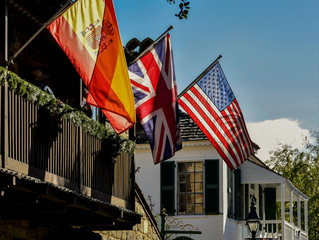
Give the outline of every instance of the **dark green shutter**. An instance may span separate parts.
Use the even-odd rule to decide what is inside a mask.
[[[265,220],[276,220],[276,189],[274,188],[265,188]]]
[[[243,198],[241,180],[241,174],[240,169],[236,169],[235,171],[234,169],[235,188],[235,214],[234,218],[237,220],[243,220],[243,209],[242,211],[243,205]]]
[[[219,214],[219,160],[205,160],[205,213],[208,214]]]
[[[228,201],[227,216],[229,218],[233,218],[233,199],[233,174],[232,170],[229,169],[231,168],[227,168],[227,180],[228,178],[227,185],[227,203]]]
[[[245,219],[248,214],[250,210],[250,203],[249,188],[249,184],[245,184]]]
[[[265,220],[276,220],[276,189],[274,188],[265,188],[264,194],[265,200]],[[270,225],[269,223],[268,227],[268,231],[276,231],[276,225],[274,224]]]
[[[263,219],[263,187],[262,189],[261,185],[259,185],[259,218],[262,219]]]
[[[161,209],[164,208],[166,209],[166,213],[169,215],[174,215],[175,211],[175,187],[174,189],[175,181],[175,162],[171,161],[167,161],[169,162],[162,162],[161,165]]]

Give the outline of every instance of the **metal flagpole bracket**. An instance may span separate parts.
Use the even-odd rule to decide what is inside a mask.
[[[77,0],[73,1],[74,0],[68,0],[50,19],[45,23],[43,25],[25,44],[7,61],[6,62],[6,66],[9,66],[20,53],[31,43],[33,39],[41,33],[43,29],[47,27],[49,25],[60,16],[70,7],[76,2],[77,2]]]
[[[130,64],[131,65],[141,58],[142,57],[147,53],[149,52],[149,50],[153,48],[163,37],[164,36],[171,30],[173,29],[173,28],[172,24],[168,29],[155,40],[151,45],[135,58]]]

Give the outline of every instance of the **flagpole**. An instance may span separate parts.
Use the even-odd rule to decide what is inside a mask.
[[[3,4],[5,4],[5,47],[4,45],[5,49],[5,63],[8,59],[8,5],[7,1]]]
[[[200,79],[210,71],[218,62],[221,57],[222,59],[222,55],[219,55],[215,61],[205,70],[189,85],[185,90],[184,88],[184,91],[178,95],[178,99],[186,92]]]
[[[74,0],[68,0],[47,22],[43,24],[43,26],[27,41],[12,57],[7,61],[6,65],[9,66],[14,60],[32,41],[35,37],[39,35],[41,31],[49,25],[58,17],[65,12],[68,8],[74,4],[77,0],[73,1]]]
[[[139,59],[147,52],[152,48],[153,48],[153,46],[161,40],[163,36],[165,36],[172,28],[173,30],[173,26],[171,25],[168,29],[155,40],[151,45],[134,59],[130,64],[130,65],[137,61]]]

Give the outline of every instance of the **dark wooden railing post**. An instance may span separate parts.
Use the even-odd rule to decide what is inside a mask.
[[[130,200],[131,210],[135,211],[135,156],[133,155],[130,157],[131,161],[131,172],[130,176],[131,180],[131,185]],[[129,130],[129,139],[131,140],[135,140],[136,136],[136,125],[135,125],[130,129]]]
[[[7,78],[4,84],[1,89],[2,90],[1,97],[1,107],[2,111],[1,118],[1,126],[2,130],[1,139],[2,158],[1,165],[2,168],[5,168],[8,156],[8,87]]]
[[[78,182],[79,192],[82,193],[83,191],[83,153],[82,149],[83,143],[83,138],[82,134],[83,134],[81,125],[78,129],[79,139],[79,144],[78,161],[78,165],[79,173]]]

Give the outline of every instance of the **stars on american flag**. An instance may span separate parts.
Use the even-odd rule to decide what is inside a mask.
[[[225,79],[224,74],[220,71],[223,71],[218,67],[220,66],[216,66],[210,70],[198,83],[203,89],[206,94],[211,98],[220,111],[227,107],[234,99],[235,98],[233,93],[228,83]]]

